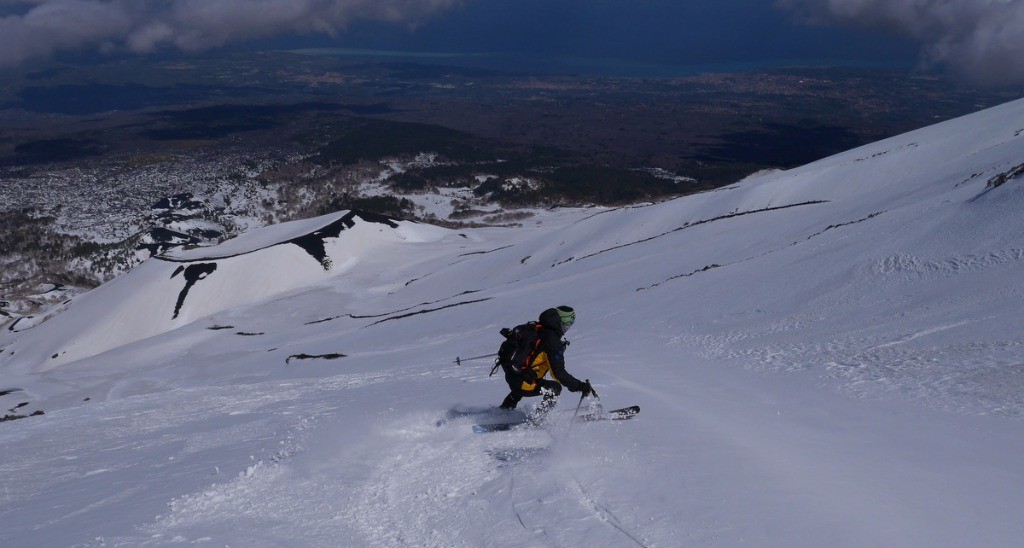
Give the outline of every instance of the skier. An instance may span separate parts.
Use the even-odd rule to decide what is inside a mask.
[[[499,352],[499,362],[503,367],[510,392],[499,407],[503,409],[514,409],[523,397],[543,396],[531,421],[537,421],[553,408],[563,385],[571,392],[581,392],[584,397],[591,395],[593,391],[589,381],[579,381],[565,370],[564,350],[568,343],[561,338],[575,322],[575,312],[571,307],[563,305],[545,310],[539,315],[539,322],[517,327],[516,331],[525,331],[524,336],[510,337]],[[544,378],[549,372],[554,380]]]

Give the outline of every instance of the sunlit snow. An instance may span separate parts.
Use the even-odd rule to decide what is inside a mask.
[[[720,190],[642,207],[549,210],[519,228],[447,229],[404,221],[378,222],[345,212],[258,230],[214,247],[154,259],[73,301],[57,316],[26,331],[0,334],[0,405],[19,416],[42,410],[46,414],[0,423],[0,546],[736,546],[1014,546],[1024,537],[1024,215],[1024,101],[1018,101],[789,170],[763,174]],[[546,429],[474,435],[471,417],[439,423],[451,409],[497,405],[508,391],[482,356],[497,350],[500,328],[535,318],[545,307],[573,305],[579,314],[566,355],[569,372],[592,381],[606,408],[637,404],[643,412],[630,421],[579,424],[569,420],[580,399],[566,391]],[[184,266],[217,264],[195,278],[184,298]],[[293,241],[318,233],[324,257]],[[322,231],[345,217],[352,223],[336,234]]]

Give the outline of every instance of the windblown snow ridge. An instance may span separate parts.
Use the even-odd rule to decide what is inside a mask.
[[[450,231],[358,210],[352,210],[315,218],[273,225],[252,231],[214,247],[188,250],[176,250],[143,263],[136,268],[72,302],[66,311],[47,322],[58,336],[26,332],[24,337],[15,343],[18,363],[35,371],[43,371],[170,331],[223,311],[276,298],[283,294],[345,274],[365,261],[401,264],[387,259],[401,246],[444,239]],[[369,280],[375,279],[377,267],[372,267]]]
[[[739,211],[693,222],[688,222],[674,229],[659,234],[635,241],[615,246],[579,257],[576,261],[587,259],[601,254],[634,245],[651,241],[673,233],[701,225],[717,221],[748,215],[781,210],[809,205],[814,205],[828,203],[828,200],[812,200],[803,202],[779,206],[767,207],[754,210],[744,211]],[[574,260],[571,258],[551,266]]]
[[[332,263],[326,252],[324,240],[328,238],[338,238],[344,230],[354,227],[356,218],[367,222],[383,224],[392,228],[398,228],[397,219],[384,215],[356,209],[350,211],[340,218],[321,228],[308,233],[293,237],[284,241],[276,242],[249,249],[218,255],[204,255],[200,258],[187,256],[175,256],[169,254],[155,257],[160,260],[185,263],[200,260],[210,261],[231,258],[259,251],[273,246],[293,244],[303,249],[321,264],[325,270],[329,270]]]

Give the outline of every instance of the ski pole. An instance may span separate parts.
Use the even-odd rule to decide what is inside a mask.
[[[586,395],[582,393],[580,400],[574,413],[574,419],[576,419],[579,411],[582,405],[584,399]],[[590,392],[596,399],[600,399],[596,392],[590,384],[589,379],[586,379],[585,382],[590,388]]]
[[[497,356],[497,353],[492,353],[490,354],[484,355],[467,358],[463,359],[457,356],[454,362],[457,366],[461,366],[462,361],[470,361],[480,359]]]
[[[573,419],[577,419],[579,410],[581,408],[583,401],[584,397],[582,394],[574,414]]]

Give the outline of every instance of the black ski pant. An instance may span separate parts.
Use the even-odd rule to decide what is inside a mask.
[[[540,405],[545,411],[554,405],[554,400],[560,393],[562,388],[561,384],[554,380],[542,379],[536,382],[536,386],[531,390],[522,390],[521,387],[523,381],[520,377],[511,375],[506,375],[506,380],[510,386],[511,391],[501,404],[502,409],[515,409],[523,397],[532,397],[544,394],[543,400]]]

